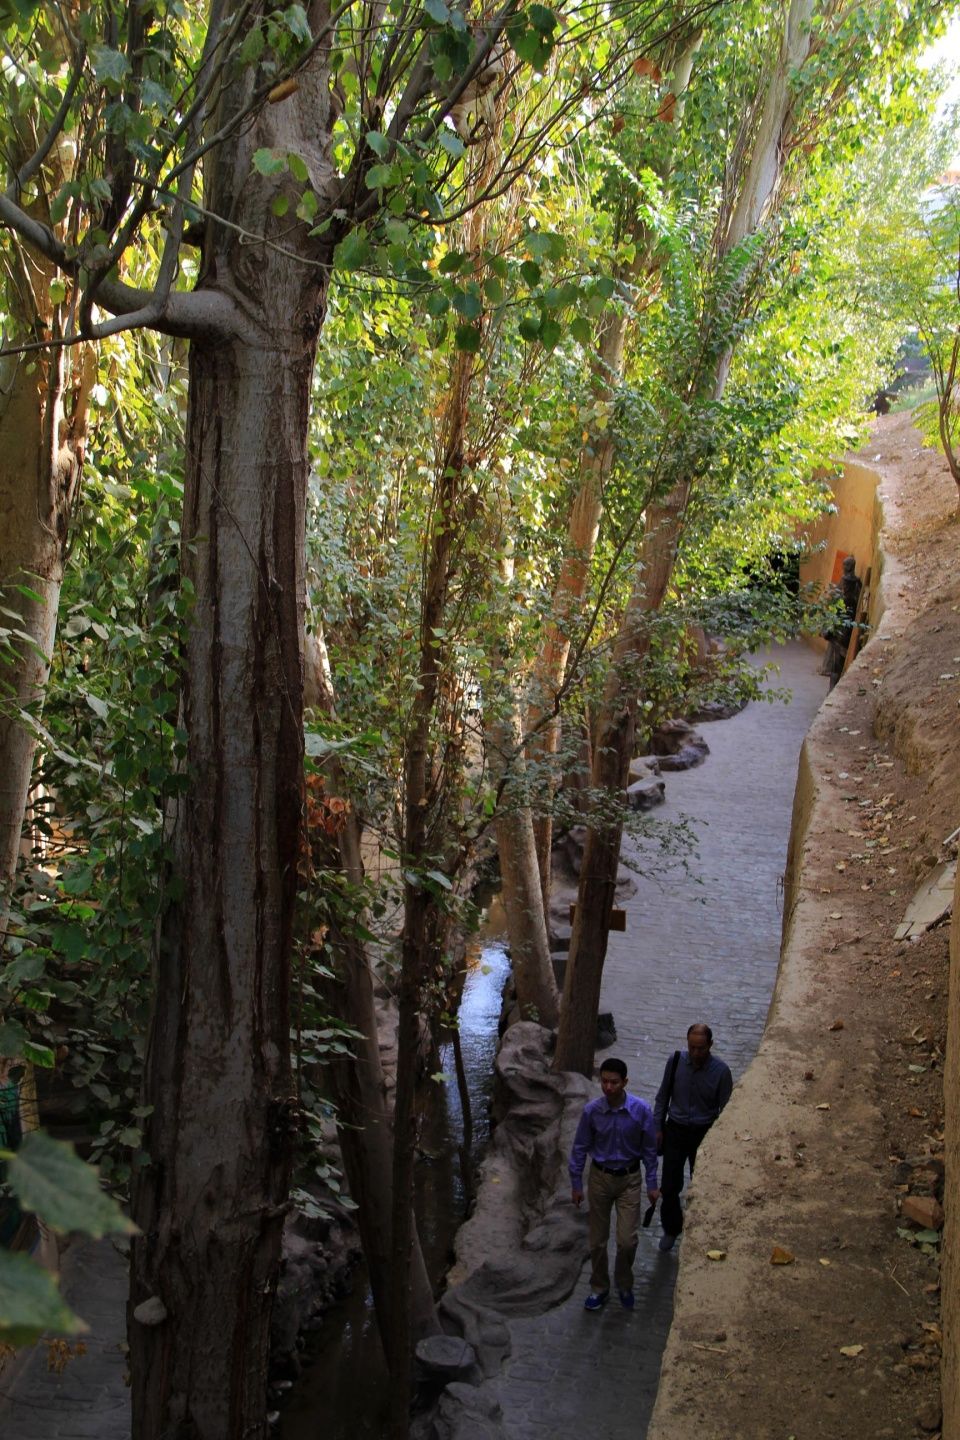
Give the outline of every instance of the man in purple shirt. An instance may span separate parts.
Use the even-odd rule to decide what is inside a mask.
[[[599,1078],[603,1095],[587,1103],[579,1122],[569,1161],[573,1203],[579,1207],[583,1200],[583,1171],[588,1154],[592,1160],[587,1189],[589,1205],[589,1246],[591,1262],[591,1292],[583,1303],[587,1311],[600,1311],[609,1296],[609,1272],[607,1250],[612,1208],[617,1208],[615,1278],[622,1306],[629,1310],[634,1308],[633,1265],[639,1237],[639,1219],[643,1196],[643,1169],[651,1205],[659,1198],[655,1128],[652,1108],[645,1101],[626,1092],[627,1068],[622,1060],[610,1057],[602,1062]]]

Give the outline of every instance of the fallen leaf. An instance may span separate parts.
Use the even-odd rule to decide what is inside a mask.
[[[722,1250],[714,1249],[706,1251],[707,1258],[708,1258],[714,1261],[721,1261],[725,1259],[727,1252]]]
[[[818,1104],[815,1108],[820,1111],[827,1111],[831,1108],[829,1103],[825,1102]]]
[[[786,1265],[794,1263],[796,1257],[791,1251],[778,1245],[774,1245],[769,1262],[774,1265]]]
[[[828,1258],[819,1257],[819,1265],[826,1267],[830,1267],[832,1262]]]
[[[834,920],[838,920],[842,918],[842,912],[830,912],[829,918]]]
[[[855,1358],[861,1354],[864,1348],[862,1344],[849,1345],[851,1346],[840,1347],[840,1354],[851,1358]]]
[[[838,1018],[827,1028],[832,1032],[843,1030],[845,1028],[843,1018]]]

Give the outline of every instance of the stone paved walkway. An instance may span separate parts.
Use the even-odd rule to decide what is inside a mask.
[[[699,841],[688,875],[679,870],[661,881],[638,877],[637,894],[626,902],[627,931],[610,936],[601,1007],[614,1013],[619,1039],[609,1052],[627,1061],[631,1090],[653,1101],[667,1056],[683,1044],[687,1025],[702,1019],[713,1026],[715,1052],[730,1064],[735,1080],[742,1074],[759,1044],[777,971],[781,922],[781,879],[785,865],[798,758],[803,737],[826,692],[826,681],[816,674],[817,658],[805,645],[793,643],[776,651],[781,674],[770,682],[793,691],[790,705],[754,702],[733,719],[700,726],[712,753],[701,768],[666,776],[666,803],[655,812],[659,819],[691,818]],[[639,1440],[645,1433],[656,1395],[661,1355],[672,1316],[676,1255],[658,1252],[659,1225],[643,1233],[636,1263],[636,1310],[624,1313],[615,1297],[599,1315],[583,1312],[588,1266],[568,1303],[543,1316],[511,1322],[512,1356],[498,1385],[508,1440],[544,1440],[562,1425],[565,1433],[591,1435],[600,1440]],[[625,858],[637,853],[628,843]]]
[[[652,1099],[667,1055],[682,1043],[688,1023],[705,1018],[715,1029],[715,1048],[739,1076],[758,1045],[776,973],[780,933],[779,882],[784,866],[800,742],[827,689],[810,649],[794,643],[780,651],[781,683],[794,691],[790,706],[753,703],[733,719],[703,727],[712,753],[703,767],[667,777],[667,803],[656,812],[661,819],[694,818],[699,838],[699,859],[664,882],[640,879],[637,893],[627,904],[627,931],[611,937],[601,1007],[615,1014],[620,1039],[612,1050],[628,1061],[632,1089]],[[512,1322],[513,1353],[499,1387],[509,1440],[538,1440],[563,1430],[607,1440],[638,1440],[645,1432],[656,1394],[661,1354],[671,1320],[676,1259],[657,1250],[658,1229],[643,1233],[637,1264],[637,1309],[628,1315],[615,1302],[599,1315],[585,1314],[586,1267],[571,1301],[544,1316]],[[123,1263],[107,1241],[68,1250],[62,1282],[66,1296],[91,1326],[87,1355],[71,1361],[61,1377],[47,1371],[43,1346],[21,1357],[0,1378],[0,1435],[5,1440],[129,1440],[129,1393],[123,1385]]]
[[[62,1260],[60,1289],[71,1306],[91,1327],[85,1338],[86,1353],[70,1359],[60,1375],[48,1368],[46,1347],[42,1344],[20,1353],[0,1375],[0,1437],[4,1440],[130,1440],[130,1393],[125,1384],[126,1358],[121,1347],[125,1342],[125,1304],[127,1264],[107,1238],[98,1242],[86,1241],[71,1243]]]

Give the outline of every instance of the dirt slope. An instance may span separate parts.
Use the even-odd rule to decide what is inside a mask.
[[[938,1247],[910,1242],[917,1229],[899,1212],[904,1201],[942,1198],[942,1062],[946,1029],[948,925],[935,928],[913,943],[896,941],[893,934],[917,885],[947,854],[941,843],[960,822],[960,537],[956,488],[938,456],[924,450],[905,416],[878,420],[871,442],[856,458],[878,470],[884,514],[884,616],[873,638],[816,717],[801,760],[788,881],[785,947],[777,989],[760,1053],[705,1146],[682,1247],[674,1326],[667,1349],[650,1439],[857,1440],[939,1433]],[[794,1258],[772,1265],[775,1245]]]

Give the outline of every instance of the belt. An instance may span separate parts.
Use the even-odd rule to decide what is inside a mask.
[[[626,1167],[618,1167],[602,1164],[594,1160],[592,1162],[593,1167],[603,1172],[614,1176],[621,1177],[635,1173],[639,1170],[641,1161],[638,1159],[631,1162]]]

